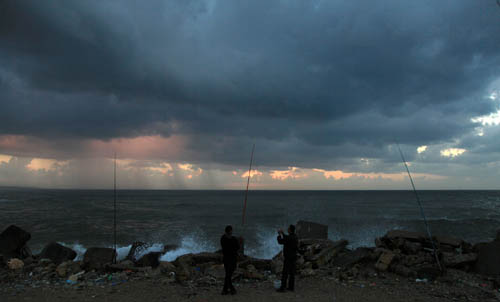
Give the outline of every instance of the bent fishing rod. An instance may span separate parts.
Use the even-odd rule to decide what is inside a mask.
[[[396,143],[397,146],[403,162],[407,172],[414,192],[418,205],[420,209],[420,212],[425,224],[427,232],[427,234],[431,242],[436,262],[440,271],[443,272],[443,269],[440,262],[438,257],[437,252],[436,246],[431,233],[430,228],[427,221],[419,196],[416,189],[410,172],[402,151],[398,143]]]
[[[255,144],[253,144],[251,155],[249,170],[248,171],[248,175],[246,189],[244,201],[244,203],[242,215],[242,226],[246,225],[245,224],[245,218],[247,202],[248,193],[252,167]]]

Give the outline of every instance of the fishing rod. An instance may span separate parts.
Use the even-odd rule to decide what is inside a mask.
[[[116,151],[114,154],[114,223],[113,227],[114,233],[114,250],[113,263],[116,264],[117,251],[116,248],[117,248],[116,241]]]
[[[402,151],[398,143],[396,143],[397,146],[402,160],[404,164],[410,180],[416,199],[420,209],[421,215],[423,218],[426,227],[427,233],[428,236],[431,242],[435,259],[440,271],[442,272],[443,270],[437,254],[437,251],[436,246],[431,233],[430,228],[427,221],[419,196],[416,189],[410,172]]]
[[[242,217],[242,226],[246,225],[245,224],[245,216],[246,212],[247,200],[248,193],[250,180],[251,176],[251,172],[253,160],[253,156],[255,147],[255,144],[253,144],[251,155],[250,164],[248,174],[246,190],[245,195],[243,210]]]

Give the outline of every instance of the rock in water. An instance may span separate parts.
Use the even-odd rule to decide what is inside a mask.
[[[71,249],[67,247],[65,247],[60,244],[55,242],[52,242],[47,245],[43,249],[38,258],[45,259],[49,259],[57,265],[66,261],[70,261],[74,259],[77,255],[77,253]]]
[[[138,261],[137,256],[141,253],[149,246],[142,242],[134,242],[131,247],[127,256],[126,255],[126,260],[130,260],[134,262]]]
[[[94,247],[89,249],[84,253],[83,265],[85,269],[90,270],[94,269],[99,270],[104,269],[106,265],[112,263],[116,253],[115,253],[114,249],[110,248],[100,248]]]
[[[298,221],[296,227],[296,233],[299,239],[328,239],[328,226],[312,222],[304,221]]]
[[[137,266],[143,267],[147,267],[148,266],[154,268],[158,267],[160,263],[159,261],[160,255],[161,257],[161,252],[150,252],[142,257],[136,262]]]
[[[21,257],[21,250],[31,238],[31,234],[18,227],[14,225],[11,225],[0,234],[0,252],[4,257],[5,261],[11,258],[17,258]]]
[[[477,261],[475,267],[475,271],[481,274],[490,275],[500,275],[500,263],[499,259],[500,251],[500,241],[493,241],[493,242],[485,244],[479,247],[479,251],[477,257]]]

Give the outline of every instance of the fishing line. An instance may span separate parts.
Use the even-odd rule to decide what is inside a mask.
[[[114,154],[114,224],[113,228],[114,232],[114,250],[113,263],[116,264],[117,252],[116,233],[116,151]]]

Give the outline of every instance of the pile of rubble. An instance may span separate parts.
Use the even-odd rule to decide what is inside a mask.
[[[384,236],[375,240],[375,247],[361,247],[353,250],[348,248],[348,240],[332,241],[328,239],[328,230],[326,226],[300,220],[297,224],[297,234],[299,238],[299,252],[297,260],[297,275],[304,278],[315,275],[332,277],[341,280],[368,278],[384,272],[391,272],[405,277],[432,279],[441,274],[448,268],[487,275],[500,276],[500,264],[498,260],[500,249],[500,238],[492,242],[473,245],[458,239],[437,236],[434,239],[442,269],[437,266],[432,243],[425,234],[399,230],[390,231]],[[198,286],[208,286],[221,285],[224,278],[224,270],[221,251],[181,255],[174,262],[160,261],[162,255],[176,246],[168,246],[161,252],[144,253],[146,244],[138,242],[134,243],[127,257],[118,263],[113,263],[117,253],[111,248],[88,248],[81,261],[74,261],[76,252],[55,242],[50,243],[37,255],[33,255],[27,245],[31,235],[17,226],[10,226],[0,234],[0,283],[13,282],[17,279],[31,280],[30,282],[48,281],[74,285],[83,284],[90,285],[94,284],[124,282],[130,279],[160,277],[167,282],[176,282]],[[279,280],[283,262],[283,256],[281,252],[271,259],[261,259],[240,255],[238,268],[234,274],[234,282],[254,282]]]

